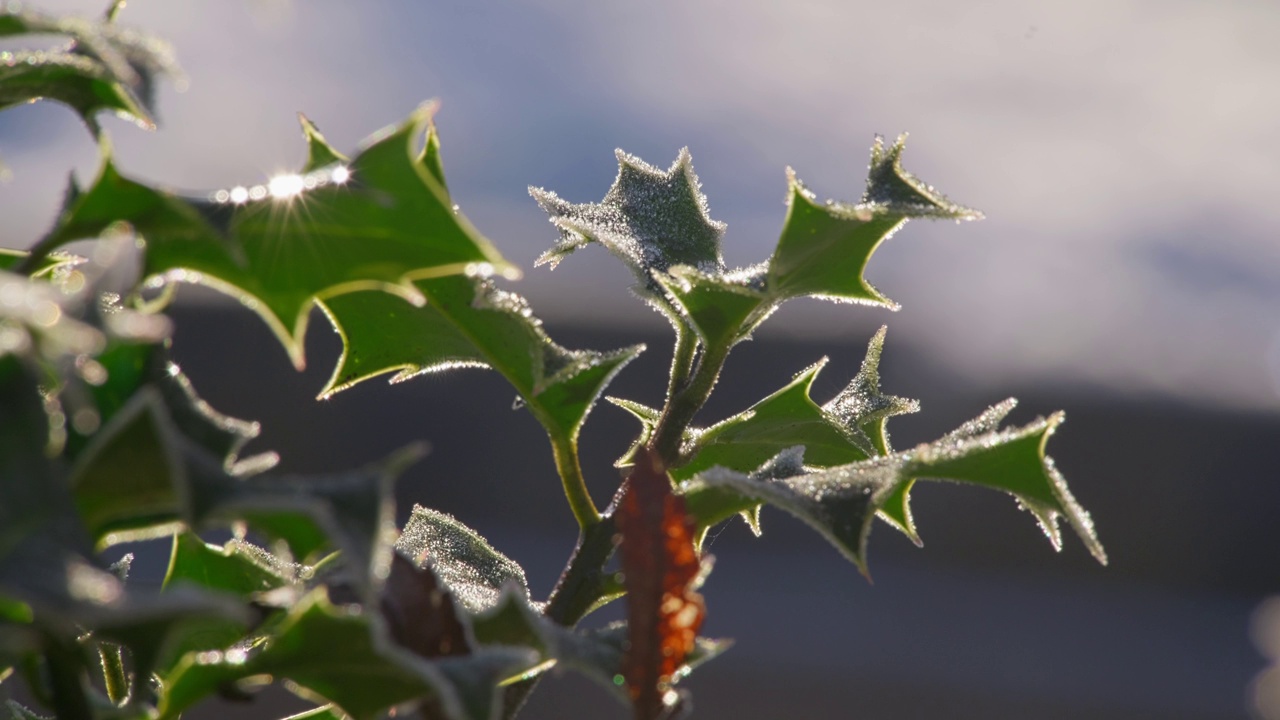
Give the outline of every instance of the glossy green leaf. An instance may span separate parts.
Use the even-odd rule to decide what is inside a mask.
[[[493,247],[456,211],[443,188],[422,167],[411,147],[430,118],[426,107],[399,126],[374,136],[349,165],[336,165],[301,174],[275,176],[268,184],[220,191],[206,199],[186,198],[145,185],[121,175],[109,157],[95,182],[69,204],[38,251],[51,250],[73,240],[97,237],[116,223],[127,222],[146,242],[144,274],[158,282],[200,282],[235,296],[265,319],[299,367],[304,362],[302,341],[313,300],[363,289],[390,291],[418,304],[424,300],[410,280],[460,273],[476,266],[512,272]],[[308,123],[307,140],[313,146],[324,142]]]
[[[690,266],[677,266],[668,273],[655,273],[654,277],[675,301],[679,312],[687,319],[703,347],[728,347],[750,337],[750,333],[776,309],[776,304],[768,298],[764,291],[764,266],[710,276]]]
[[[863,273],[874,251],[910,218],[917,217],[965,220],[981,218],[981,214],[953,203],[902,169],[900,160],[905,140],[904,135],[887,150],[879,137],[873,147],[866,191],[861,202],[855,205],[834,202],[821,203],[788,171],[789,192],[788,213],[779,242],[768,264],[767,288],[771,298],[780,299],[810,295],[835,300],[883,305],[896,310],[897,306],[867,282]]]
[[[431,660],[420,658],[389,642],[367,614],[330,604],[322,589],[311,593],[293,609],[272,638],[259,650],[225,653],[215,659],[189,655],[170,678],[160,709],[161,718],[172,718],[219,687],[260,674],[290,680],[316,696],[334,703],[357,720],[375,717],[392,706],[417,700],[434,701],[449,720],[491,720],[499,680],[536,662],[536,652],[505,648],[484,649],[472,655]]]
[[[24,9],[15,3],[0,10],[0,36],[39,35],[60,35],[73,39],[71,47],[40,51],[0,52],[0,109],[40,99],[49,99],[64,103],[79,114],[92,131],[98,132],[96,116],[99,112],[108,111],[130,118],[143,127],[154,128],[154,89],[158,78],[180,74],[168,44],[137,32],[120,28],[113,21],[113,15],[100,22],[71,17],[60,18]]]
[[[608,353],[563,349],[548,337],[522,297],[496,288],[489,282],[458,276],[417,281],[415,285],[428,302],[419,308],[385,293],[351,293],[324,301],[330,319],[344,340],[344,353],[322,397],[379,374],[394,372],[393,383],[418,375],[462,367],[490,367],[502,373],[522,396],[527,406],[553,437],[575,439],[583,421],[605,386],[644,346],[636,346]]]
[[[697,518],[700,526],[707,526],[762,502],[775,505],[800,518],[829,540],[837,549],[866,573],[866,544],[874,515],[883,508],[900,485],[921,478],[974,484],[1008,492],[1035,515],[1056,549],[1062,548],[1057,519],[1063,516],[1099,562],[1107,561],[1088,514],[1077,504],[1043,447],[1063,416],[1057,415],[1017,428],[999,430],[995,427],[1013,405],[1007,401],[939,440],[911,450],[813,472],[802,466],[803,448],[797,447],[783,452],[750,476],[722,468],[709,469],[683,485],[689,512]]]

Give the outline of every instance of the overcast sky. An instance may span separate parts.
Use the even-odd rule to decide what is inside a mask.
[[[688,145],[715,218],[726,222],[725,259],[742,265],[766,258],[782,224],[787,164],[821,196],[857,200],[873,135],[911,131],[904,165],[957,200],[987,213],[981,224],[910,224],[876,255],[867,277],[904,308],[898,313],[804,302],[783,312],[771,331],[861,342],[867,318],[890,324],[892,341],[943,357],[976,383],[1052,378],[1244,407],[1280,409],[1280,48],[1280,3],[1258,1],[1082,0],[1047,2],[667,0],[615,4],[583,0],[402,2],[133,0],[120,20],[172,40],[190,82],[186,91],[162,90],[158,133],[107,121],[121,169],[132,176],[194,192],[262,181],[268,174],[297,167],[305,153],[294,114],[302,110],[343,150],[432,97],[443,100],[438,119],[453,196],[482,231],[527,272],[518,287],[552,323],[574,316],[597,322],[662,323],[626,296],[627,273],[597,247],[578,252],[553,273],[530,263],[557,235],[525,191],[533,183],[575,202],[600,200],[614,177],[616,146],[664,168]],[[70,168],[92,177],[96,149],[64,108],[36,105],[0,112],[0,157],[14,175],[0,190],[0,246],[27,246],[49,224]],[[105,2],[48,1],[28,7],[97,14]]]

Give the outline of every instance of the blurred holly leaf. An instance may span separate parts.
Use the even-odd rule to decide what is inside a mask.
[[[62,47],[40,51],[0,51],[0,109],[41,99],[55,100],[72,108],[96,135],[99,131],[97,113],[108,111],[127,118],[148,129],[154,129],[154,93],[158,78],[181,76],[168,43],[115,24],[115,13],[123,3],[117,3],[103,20],[97,21],[74,17],[56,17],[23,8],[20,3],[10,3],[0,10],[0,37],[56,35],[68,38],[69,42]]]
[[[161,718],[173,718],[195,702],[220,688],[254,676],[263,675],[290,680],[316,696],[332,702],[357,720],[372,719],[390,707],[413,701],[427,702],[449,720],[490,720],[498,682],[525,665],[532,665],[537,653],[509,648],[488,648],[462,656],[427,659],[395,644],[371,615],[331,604],[323,588],[308,594],[288,615],[263,647],[220,656],[214,663],[189,654],[170,677],[166,694],[159,709]]]
[[[155,283],[197,282],[234,295],[265,319],[299,368],[303,363],[303,338],[313,300],[363,289],[385,290],[420,305],[424,299],[411,279],[457,274],[480,266],[496,272],[515,273],[491,246],[453,206],[446,192],[423,167],[412,146],[430,120],[431,107],[425,106],[399,126],[374,135],[350,163],[277,176],[265,184],[220,191],[205,199],[184,197],[134,181],[121,174],[110,157],[105,157],[100,174],[90,187],[69,200],[52,232],[36,248],[37,257],[74,240],[99,237],[109,228],[125,222],[145,241],[143,274]],[[338,154],[330,148],[315,149],[323,140],[308,122],[305,132],[313,157]]]

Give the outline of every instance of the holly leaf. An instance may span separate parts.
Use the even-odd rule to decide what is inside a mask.
[[[620,169],[614,183],[600,203],[570,204],[551,191],[530,187],[530,193],[561,232],[560,241],[536,261],[535,265],[550,264],[553,268],[567,255],[591,242],[599,242],[631,268],[642,285],[650,290],[657,290],[652,277],[652,271],[664,271],[676,265],[688,265],[708,273],[715,273],[725,270],[719,246],[726,226],[710,218],[706,200],[692,165],[690,153],[684,148],[666,172],[620,150],[616,151]]]
[[[581,426],[606,384],[645,347],[640,345],[611,352],[567,350],[550,339],[521,296],[497,289],[488,281],[458,276],[417,281],[415,285],[428,302],[419,308],[384,293],[353,293],[329,299],[323,303],[331,322],[344,340],[344,352],[322,398],[377,375],[395,371],[394,383],[419,375],[463,367],[489,367],[503,374],[554,440],[575,441]]]
[[[173,718],[203,697],[221,688],[260,674],[290,680],[309,693],[333,703],[356,720],[372,719],[391,707],[410,702],[429,702],[450,720],[490,720],[497,700],[497,682],[536,660],[535,652],[508,648],[486,648],[465,656],[429,660],[418,656],[391,641],[380,624],[367,613],[355,612],[331,604],[323,587],[306,595],[281,623],[272,637],[258,649],[225,653],[213,662],[189,654],[170,677],[159,710],[160,718]]]
[[[765,320],[778,306],[767,301],[764,284],[765,266],[756,266],[727,273],[707,274],[690,266],[675,266],[667,273],[654,273],[653,277],[675,301],[675,307],[697,335],[699,342],[705,347],[730,347],[750,337],[751,332]]]
[[[187,531],[174,534],[168,569],[162,585],[166,589],[185,584],[247,597],[298,582],[300,578],[291,563],[286,563],[263,549],[242,540],[233,539],[221,546],[207,543],[194,533]]]
[[[872,149],[866,190],[860,203],[853,205],[831,201],[822,204],[801,184],[792,171],[788,170],[789,198],[787,218],[777,246],[769,262],[767,284],[771,298],[778,300],[808,295],[845,302],[862,302],[897,309],[897,304],[887,298],[866,281],[863,273],[873,253],[910,218],[969,220],[982,218],[978,212],[955,204],[901,168],[901,155],[906,143],[904,134],[888,149],[878,137]]]
[[[883,328],[872,338],[860,370],[847,387],[821,407],[810,396],[812,385],[826,364],[826,358],[796,375],[792,382],[738,414],[707,428],[690,428],[685,434],[680,463],[669,472],[677,480],[685,480],[716,465],[741,472],[749,472],[788,447],[803,446],[808,466],[818,468],[841,465],[892,452],[886,428],[889,417],[919,411],[918,402],[881,393],[878,366],[887,328]],[[630,401],[607,398],[635,415],[642,423],[642,434],[629,453],[618,461],[618,466],[627,467],[636,448],[645,443],[660,413]],[[900,501],[882,507],[882,517],[915,539],[905,492],[900,490]],[[751,527],[759,535],[757,512],[753,510],[744,515]]]
[[[496,550],[479,534],[450,515],[415,504],[410,518],[395,546],[399,552],[432,569],[463,608],[474,615],[496,607],[505,587],[514,586],[525,601],[529,603],[529,592],[525,572],[519,564]]]
[[[179,281],[201,283],[237,297],[267,321],[299,368],[303,363],[303,339],[312,302],[355,290],[385,290],[420,305],[425,300],[410,280],[460,273],[478,267],[514,273],[490,245],[453,206],[446,192],[424,168],[411,147],[429,121],[431,107],[423,107],[401,125],[374,136],[349,165],[339,164],[301,174],[279,175],[264,185],[219,191],[206,199],[181,197],[122,176],[108,156],[94,184],[67,204],[55,227],[35,251],[38,255],[75,240],[98,237],[115,223],[128,222],[145,242],[144,272],[154,285]],[[307,139],[312,147],[324,141],[308,124]],[[312,149],[311,158],[337,151]]]
[[[705,604],[696,590],[701,568],[694,539],[695,526],[686,511],[684,500],[672,492],[671,481],[655,455],[642,448],[637,454],[635,467],[627,479],[616,513],[621,545],[621,562],[627,596],[628,626],[628,649],[624,658],[622,674],[626,681],[637,718],[652,720],[669,708],[667,686],[694,647],[698,631],[705,616]]]
[[[981,214],[953,203],[900,167],[905,135],[887,150],[879,137],[873,147],[866,191],[858,204],[818,202],[788,169],[789,196],[787,217],[776,249],[767,262],[728,272],[719,253],[724,226],[710,219],[686,150],[666,173],[619,151],[621,169],[617,179],[601,203],[572,204],[547,191],[531,187],[531,193],[561,231],[561,240],[538,260],[555,266],[565,255],[593,241],[601,242],[628,265],[640,280],[639,294],[670,318],[680,333],[687,324],[705,347],[729,347],[746,338],[786,299],[804,296],[898,307],[866,281],[863,274],[873,252],[909,218],[978,219]]]
[[[1036,420],[1022,427],[999,430],[995,427],[1012,406],[1008,401],[939,440],[905,451],[813,472],[802,465],[803,449],[798,447],[784,452],[751,475],[716,467],[683,484],[681,490],[699,529],[762,502],[778,506],[811,525],[866,574],[866,545],[873,517],[890,501],[898,487],[917,478],[973,484],[1007,492],[1035,515],[1056,550],[1062,548],[1057,520],[1064,517],[1097,560],[1105,565],[1106,557],[1088,514],[1079,506],[1043,448],[1062,419],[1062,414]]]
[[[47,98],[65,104],[78,114],[95,135],[100,132],[96,117],[100,112],[109,111],[128,118],[144,128],[154,129],[154,89],[160,77],[181,75],[168,44],[140,33],[119,27],[114,21],[114,11],[103,22],[71,17],[56,17],[20,8],[17,3],[0,10],[0,37],[23,35],[55,35],[69,37],[71,41],[67,47],[41,51],[0,52],[0,109]]]

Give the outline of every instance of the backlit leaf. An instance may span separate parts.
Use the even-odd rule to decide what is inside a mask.
[[[24,9],[17,2],[0,9],[0,37],[26,35],[52,35],[68,37],[71,41],[68,46],[42,51],[0,52],[0,109],[40,99],[49,99],[64,103],[78,113],[93,132],[98,132],[97,114],[105,110],[128,117],[144,127],[154,128],[154,88],[159,77],[179,75],[169,44],[114,24],[113,17],[98,22],[72,17],[56,17]]]
[[[396,372],[393,382],[424,374],[462,367],[490,367],[502,373],[522,396],[527,406],[553,437],[575,439],[583,421],[605,386],[644,346],[636,346],[608,353],[568,350],[551,341],[521,296],[495,288],[490,282],[459,276],[417,281],[415,285],[428,302],[419,308],[386,293],[359,292],[335,297],[323,302],[330,319],[344,339],[344,351],[334,375],[322,395],[329,395],[377,374]]]
[[[788,450],[750,476],[718,467],[702,473],[681,487],[690,511],[701,528],[762,502],[780,507],[809,524],[866,573],[866,544],[873,516],[893,497],[896,488],[917,478],[969,483],[1007,492],[1035,515],[1056,549],[1062,547],[1057,520],[1063,516],[1099,562],[1107,561],[1088,514],[1078,505],[1043,447],[1062,418],[1060,414],[1017,428],[998,430],[995,426],[1012,405],[1005,403],[939,440],[906,451],[822,470],[807,471],[801,466],[802,448]]]
[[[37,252],[49,251],[73,240],[98,237],[115,223],[126,222],[145,240],[144,275],[158,282],[184,281],[205,284],[235,296],[265,319],[299,367],[303,361],[302,341],[313,300],[363,289],[380,289],[421,304],[423,297],[410,280],[460,273],[475,265],[512,272],[490,244],[454,209],[444,189],[422,167],[411,147],[429,120],[430,108],[423,108],[399,126],[375,135],[349,163],[298,174],[276,176],[267,184],[220,191],[205,199],[182,197],[126,178],[107,157],[97,180],[69,204]],[[324,140],[307,123],[307,139],[313,147]]]
[[[433,702],[449,720],[491,720],[499,680],[536,661],[535,652],[506,648],[483,649],[471,655],[433,660],[422,658],[390,641],[378,623],[366,612],[331,605],[322,589],[310,593],[292,610],[271,639],[260,649],[224,653],[215,659],[189,655],[170,678],[160,709],[160,718],[172,718],[220,686],[262,674],[290,680],[316,696],[332,702],[357,720],[372,719],[390,707],[409,702]]]

